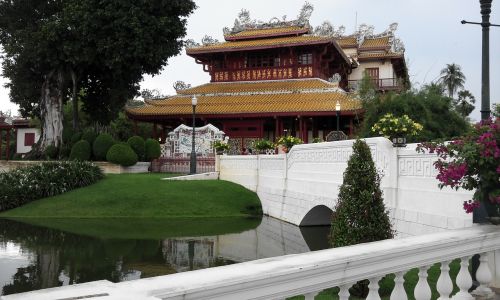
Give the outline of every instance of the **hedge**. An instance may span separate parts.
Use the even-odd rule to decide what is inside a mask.
[[[115,143],[114,139],[111,135],[106,133],[102,133],[96,138],[93,144],[93,152],[95,159],[99,161],[103,161],[106,160],[106,155],[109,150]]]
[[[8,172],[0,172],[0,211],[6,210],[18,207],[32,201],[42,198],[57,195],[74,189],[92,184],[103,178],[103,174],[100,168],[88,162],[74,161],[63,161],[61,162],[47,162],[23,168],[16,169]]]
[[[145,151],[145,142],[143,138],[139,136],[133,136],[128,139],[127,143],[134,151],[137,154],[138,160],[142,161],[143,159],[144,161]]]
[[[145,143],[146,161],[152,161],[152,160],[160,157],[161,155],[161,148],[159,143],[157,140],[149,138],[150,139],[147,139]]]
[[[137,163],[138,159],[137,154],[133,150],[128,144],[119,143],[112,146],[109,150],[106,156],[107,161],[113,163],[121,165],[126,167],[131,166]]]
[[[72,148],[69,159],[71,160],[75,160],[86,161],[90,159],[91,155],[91,148],[89,142],[85,140],[82,140],[74,144]]]

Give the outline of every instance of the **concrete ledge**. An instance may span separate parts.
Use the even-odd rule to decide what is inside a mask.
[[[162,178],[162,180],[215,180],[219,179],[219,173],[217,172],[207,172],[209,173],[204,173],[189,175],[180,176],[172,177]]]

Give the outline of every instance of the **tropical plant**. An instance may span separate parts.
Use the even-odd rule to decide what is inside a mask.
[[[261,139],[254,141],[253,146],[256,150],[263,151],[268,150],[276,148],[275,147],[274,143],[266,139]]]
[[[138,159],[137,155],[134,151],[128,144],[124,143],[120,143],[112,146],[108,151],[106,157],[107,161],[116,164],[127,167],[137,164]]]
[[[320,143],[325,141],[323,139],[319,137],[315,137],[314,139],[313,137],[312,143]]]
[[[216,152],[227,152],[230,148],[230,147],[226,140],[215,140],[213,144],[213,148],[214,148]]]
[[[356,140],[353,145],[353,152],[348,162],[343,177],[343,182],[339,190],[338,199],[332,217],[330,240],[333,247],[341,247],[393,238],[394,232],[386,209],[383,200],[383,195],[380,186],[381,175],[377,171],[368,145],[363,140]],[[353,294],[364,297],[367,292],[367,283],[363,281],[354,286]]]
[[[492,204],[498,217],[500,214],[500,119],[496,118],[495,120],[489,119],[476,124],[471,132],[460,139],[448,143],[442,142],[429,142],[420,144],[417,149],[421,152],[437,153],[438,159],[434,164],[438,172],[437,178],[439,182],[439,187],[442,188],[446,186],[457,189],[461,188],[467,190],[476,190],[472,199],[463,203],[464,210],[470,214],[481,202],[488,206]]]
[[[465,118],[466,117],[474,110],[475,98],[470,91],[466,90],[462,90],[458,92],[458,98],[456,101],[454,100],[455,109]]]
[[[285,153],[288,153],[293,146],[296,145],[301,144],[304,142],[299,138],[291,136],[282,136],[277,140],[276,144],[279,145],[283,146],[284,149],[283,149]]]
[[[73,145],[69,158],[70,160],[74,160],[85,161],[89,160],[91,156],[91,147],[89,142],[85,140],[81,140]]]
[[[160,144],[157,140],[149,138],[145,140],[146,161],[151,161],[160,157],[161,155],[161,148]]]
[[[379,121],[372,126],[372,132],[386,137],[387,138],[401,136],[416,136],[423,128],[423,126],[409,118],[408,115],[404,115],[401,117],[395,117],[393,114],[389,113],[383,116]]]
[[[440,75],[439,82],[444,85],[448,92],[448,96],[452,99],[459,88],[463,88],[466,78],[464,74],[463,74],[459,65],[452,63],[454,64],[447,64],[445,68],[441,70]]]
[[[0,172],[0,211],[15,208],[32,201],[45,197],[57,195],[74,189],[92,184],[103,178],[103,174],[100,168],[88,162],[72,161],[67,161],[63,162],[47,162],[23,168],[16,169],[8,172]]]
[[[493,116],[497,117],[495,118],[500,118],[500,103],[497,103],[492,105],[492,112]]]

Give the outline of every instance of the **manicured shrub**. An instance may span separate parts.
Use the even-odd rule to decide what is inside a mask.
[[[161,147],[158,141],[150,138],[146,140],[145,145],[146,157],[146,161],[152,161],[152,160],[160,157],[161,155]]]
[[[37,199],[57,195],[74,189],[92,184],[104,177],[100,168],[88,162],[72,161],[65,161],[63,162],[47,162],[23,168],[16,169],[9,172],[0,172],[0,211],[15,208]]]
[[[80,141],[82,138],[82,134],[81,132],[77,132],[73,134],[71,138],[71,145],[73,145]]]
[[[106,155],[109,150],[115,143],[115,142],[111,135],[106,133],[102,133],[96,138],[93,144],[93,154],[96,160],[102,161],[106,160]]]
[[[331,243],[333,247],[339,247],[393,238],[393,232],[388,214],[384,205],[380,183],[381,177],[377,171],[371,155],[370,149],[365,141],[357,140],[353,146],[353,153],[350,158],[346,169],[343,176],[343,182],[339,189],[338,200],[332,217],[331,232]],[[368,284],[366,280],[354,285],[351,291],[353,295],[365,297],[368,291]]]
[[[91,146],[92,146],[97,136],[97,133],[95,131],[91,130],[87,130],[82,134],[82,138],[80,139],[88,141]]]
[[[70,160],[74,160],[85,161],[89,160],[91,156],[91,148],[89,142],[85,140],[82,140],[73,145],[69,158]]]
[[[129,145],[120,143],[121,144],[116,144],[111,147],[108,152],[106,156],[107,161],[113,163],[118,164],[124,166],[131,166],[137,163],[138,159],[137,155]]]
[[[134,136],[130,138],[129,138],[127,142],[130,147],[132,148],[137,155],[139,161],[140,159],[140,161],[144,160],[145,154],[145,142],[143,138],[139,136]]]
[[[46,147],[44,151],[45,156],[49,159],[56,159],[58,154],[58,150],[54,145],[50,145]]]
[[[71,143],[73,135],[74,135],[74,130],[70,127],[72,126],[64,126],[63,129],[62,136],[63,142],[64,144]]]

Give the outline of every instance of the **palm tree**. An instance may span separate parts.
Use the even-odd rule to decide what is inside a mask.
[[[466,117],[474,110],[475,97],[467,90],[463,90],[458,92],[458,100],[454,102],[456,110],[465,118]]]
[[[450,98],[452,98],[457,90],[464,87],[465,79],[465,75],[463,74],[459,65],[452,63],[454,64],[447,64],[445,68],[441,70],[441,76],[439,82],[444,85],[448,92]]]

